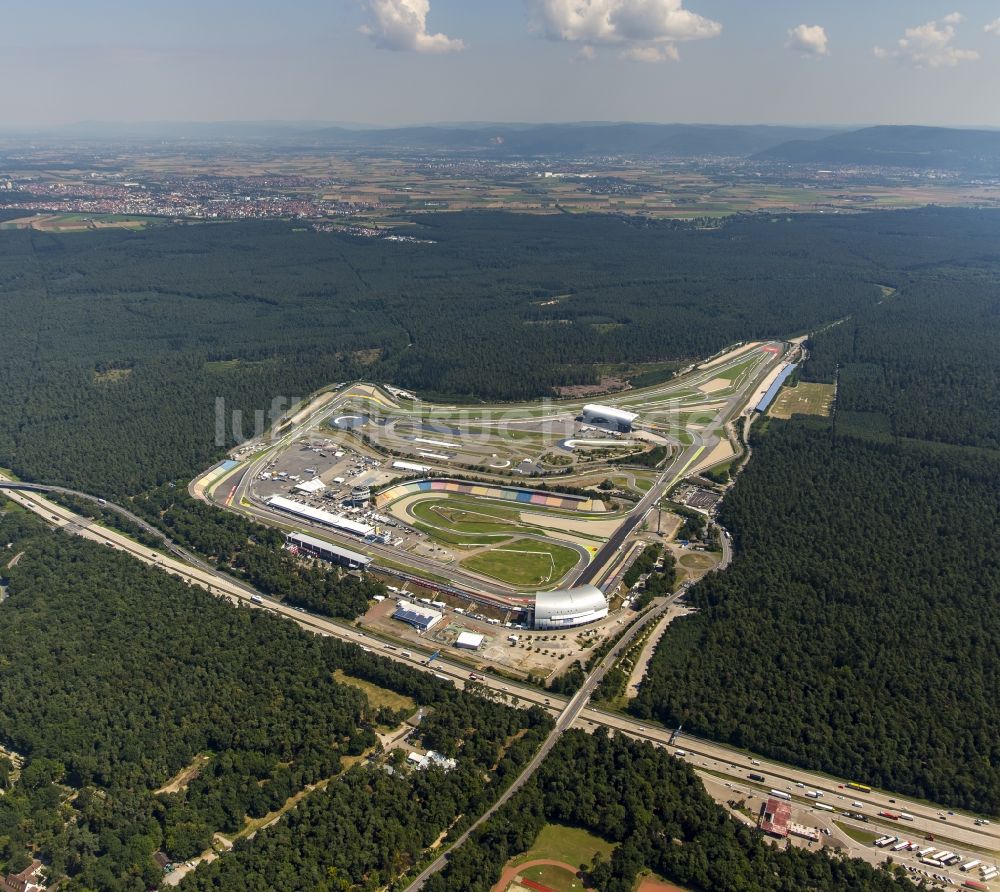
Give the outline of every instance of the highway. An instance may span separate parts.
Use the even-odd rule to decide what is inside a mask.
[[[423,887],[429,877],[443,868],[447,861],[449,851],[462,845],[470,835],[484,823],[527,783],[566,730],[575,724],[590,698],[608,670],[614,665],[622,652],[645,626],[659,617],[674,599],[667,598],[641,616],[629,626],[609,652],[589,674],[583,685],[563,708],[553,729],[532,758],[503,794],[458,838],[416,877],[406,888],[406,892],[415,892]]]
[[[789,791],[798,807],[812,807],[816,804],[804,796],[805,789],[824,792],[823,802],[839,809],[860,811],[872,819],[870,824],[857,824],[841,817],[837,820],[873,830],[890,829],[906,838],[934,835],[942,841],[968,847],[973,853],[987,852],[992,859],[1000,849],[1000,835],[993,825],[975,826],[971,815],[949,814],[938,806],[877,791],[867,793],[842,789],[841,781],[738,751],[685,733],[676,739],[674,749],[681,748],[703,777],[725,778],[740,790],[762,792],[773,787]],[[55,527],[123,551],[141,561],[238,603],[256,608],[250,598],[261,597],[261,608],[291,619],[307,631],[347,640],[401,663],[442,675],[461,688],[469,679],[470,667],[439,656],[430,666],[422,663],[428,655],[410,646],[413,658],[402,657],[398,649],[389,650],[386,642],[356,628],[304,612],[267,597],[185,551],[121,506],[105,504],[162,538],[167,551],[154,550],[46,499],[40,492],[48,489],[98,501],[95,497],[64,488],[12,482],[0,475],[0,488],[9,499],[34,512]],[[645,624],[656,620],[679,595],[657,601],[628,631],[571,700],[481,672],[483,684],[520,706],[537,705],[551,712],[558,721],[551,737],[515,782],[509,793],[480,820],[484,820],[526,781],[563,732],[572,725],[589,731],[601,727],[667,747],[671,731],[633,718],[588,707],[589,697],[609,666]],[[883,810],[913,815],[913,822],[894,821],[876,816]],[[765,783],[754,785],[746,776],[751,771],[765,775]],[[432,871],[433,865],[418,878],[421,884]],[[863,803],[860,809],[849,807],[855,801]]]

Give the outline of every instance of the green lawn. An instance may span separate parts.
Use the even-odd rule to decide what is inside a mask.
[[[523,863],[530,860],[545,859],[561,861],[575,867],[590,863],[596,853],[600,852],[605,859],[609,859],[615,845],[582,829],[556,824],[547,824],[540,832],[531,849],[526,853],[517,857],[514,863]]]
[[[578,557],[576,552],[568,548],[554,543],[523,539],[518,539],[508,545],[501,546],[469,557],[461,561],[463,567],[513,585],[525,587],[532,586],[545,586],[557,582],[576,564]]]
[[[839,821],[832,822],[843,832],[852,839],[866,845],[872,844],[876,839],[880,838],[883,834],[874,833],[870,831],[855,827]]]

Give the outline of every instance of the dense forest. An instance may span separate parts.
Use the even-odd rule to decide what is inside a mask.
[[[16,866],[30,849],[43,857],[54,875],[69,874],[69,889],[140,890],[158,881],[153,853],[160,848],[181,861],[207,848],[213,832],[238,833],[248,818],[261,818],[303,789],[325,785],[329,802],[338,803],[370,784],[381,794],[367,803],[371,821],[387,820],[407,803],[421,819],[416,835],[376,837],[341,868],[363,889],[370,874],[387,878],[462,814],[474,814],[495,792],[508,772],[528,758],[551,721],[541,712],[516,710],[455,689],[447,683],[335,640],[313,636],[266,612],[237,609],[119,552],[41,528],[41,523],[17,510],[0,512],[0,542],[21,558],[5,570],[7,590],[0,633],[4,667],[0,677],[0,741],[26,759],[21,775],[0,800],[0,860]],[[458,768],[433,784],[402,772],[390,785],[359,766],[341,788],[339,776],[347,762],[376,749],[375,728],[398,723],[404,714],[372,706],[360,690],[333,680],[337,669],[413,698],[428,711],[410,741],[458,757]],[[153,794],[156,789],[200,755],[205,762],[180,792]]]
[[[789,761],[910,794],[993,813],[1000,798],[1000,746],[992,729],[1000,719],[1000,656],[992,643],[1000,634],[1000,450],[1000,351],[1000,281],[995,252],[958,270],[930,272],[863,312],[813,338],[805,378],[838,381],[835,418],[772,421],[753,437],[754,457],[721,507],[720,520],[733,534],[739,557],[725,573],[708,576],[688,597],[701,611],[674,623],[664,637],[633,708],[637,715],[684,722],[685,728]]]
[[[764,841],[756,831],[733,820],[711,800],[693,770],[663,749],[619,735],[610,739],[603,730],[593,735],[570,730],[551,752],[530,784],[516,795],[450,857],[447,867],[428,881],[427,892],[489,892],[508,859],[528,850],[547,821],[580,827],[618,844],[609,860],[598,859],[586,869],[588,882],[601,892],[632,892],[638,873],[646,868],[693,891],[738,890],[745,892],[783,892],[787,890],[897,892],[916,888],[905,878],[872,867],[865,862],[795,848],[779,849]]]
[[[31,231],[0,231],[0,325],[6,337],[0,359],[0,463],[27,477],[117,496],[190,476],[221,452],[216,443],[216,399],[223,401],[226,442],[253,434],[254,410],[281,415],[291,400],[333,381],[364,377],[455,398],[516,399],[548,395],[556,385],[596,381],[601,363],[628,364],[641,374],[644,364],[708,355],[736,341],[796,333],[872,307],[883,295],[875,283],[895,285],[927,267],[982,263],[994,253],[1000,225],[985,212],[933,210],[865,216],[740,217],[711,230],[603,216],[525,216],[483,213],[426,216],[418,223],[426,245],[297,230],[289,224],[258,222],[161,227],[142,232],[107,231],[63,235]],[[241,431],[231,422],[234,410],[243,412]]]

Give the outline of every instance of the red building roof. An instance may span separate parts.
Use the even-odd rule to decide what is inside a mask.
[[[772,797],[767,800],[762,809],[759,826],[764,832],[777,837],[783,838],[788,837],[791,814],[791,808],[790,803]]]

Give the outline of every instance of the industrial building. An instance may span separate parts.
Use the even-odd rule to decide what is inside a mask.
[[[634,421],[638,418],[637,414],[613,407],[596,404],[588,404],[583,407],[581,419],[585,424],[597,425],[621,432],[631,432]]]
[[[345,532],[362,537],[372,536],[375,532],[374,527],[353,521],[347,518],[288,499],[281,496],[272,496],[267,502],[269,507],[287,512],[336,529]]]
[[[294,488],[295,491],[310,495],[314,495],[324,491],[327,487],[320,478],[316,478],[296,484]]]
[[[399,600],[393,614],[393,618],[411,625],[420,631],[425,632],[442,620],[443,614],[439,611],[416,605],[404,600]]]
[[[353,569],[366,569],[371,563],[373,559],[366,555],[351,551],[320,539],[298,532],[293,532],[286,535],[286,546],[333,563]]]
[[[535,597],[533,628],[538,629],[558,629],[581,625],[599,620],[607,617],[609,610],[608,602],[603,592],[595,586],[587,584],[575,588],[538,592]]]
[[[458,648],[473,650],[478,650],[482,645],[485,640],[485,635],[464,631],[459,633],[458,637],[455,642],[455,646]]]

